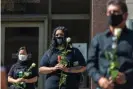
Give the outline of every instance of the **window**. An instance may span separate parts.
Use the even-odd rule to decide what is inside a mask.
[[[128,19],[127,22],[127,27],[131,29],[132,31],[133,29],[133,19]]]

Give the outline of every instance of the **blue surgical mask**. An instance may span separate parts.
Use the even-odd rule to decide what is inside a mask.
[[[60,45],[64,44],[65,40],[64,42],[64,37],[56,37],[55,39],[57,44]]]

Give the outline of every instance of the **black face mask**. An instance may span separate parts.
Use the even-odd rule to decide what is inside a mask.
[[[108,16],[108,21],[109,25],[114,26],[118,26],[123,20],[123,15],[121,14],[122,15],[117,15],[111,14],[113,15]]]
[[[56,37],[55,39],[57,44],[60,45],[62,45],[65,41],[64,42],[64,37]]]

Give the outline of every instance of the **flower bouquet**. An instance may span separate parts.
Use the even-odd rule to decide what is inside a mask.
[[[23,73],[21,70],[19,73],[19,78],[23,78],[27,77],[32,73],[30,72],[32,68],[36,66],[35,62],[34,64],[33,62],[32,65],[28,68],[26,72]],[[23,82],[19,82],[21,83],[14,83],[15,86],[22,89],[26,87],[26,84]],[[23,86],[23,87],[22,88],[22,86]]]
[[[121,28],[118,28],[114,29],[114,36],[112,38],[113,41],[112,46],[112,51],[108,52],[106,50],[105,55],[106,59],[108,59],[110,63],[109,66],[108,70],[108,74],[109,74],[113,81],[115,81],[116,78],[119,72],[118,70],[120,65],[117,59],[118,59],[117,53],[117,49],[118,43],[117,43],[120,37],[122,30]]]
[[[66,57],[69,52],[71,52],[71,50],[68,50],[67,47],[70,46],[68,47],[72,48],[72,45],[68,43],[72,42],[71,41],[71,38],[69,36],[66,40],[67,43],[64,51],[61,52],[58,56],[58,63],[61,64],[66,67],[68,64],[67,57]],[[61,73],[59,84],[59,89],[61,86],[61,85],[66,83],[66,80],[67,76],[62,70]]]

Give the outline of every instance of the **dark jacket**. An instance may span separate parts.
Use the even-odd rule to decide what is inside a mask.
[[[112,38],[113,36],[109,30],[106,31],[95,36],[92,41],[89,49],[89,54],[87,64],[87,69],[88,73],[96,83],[97,83],[101,76],[108,77],[109,77],[107,73],[107,70],[109,66],[109,62],[106,58],[105,55],[105,51],[109,51],[112,50]],[[120,64],[120,66],[119,71],[125,73],[126,77],[127,83],[122,85],[115,84],[115,89],[131,89],[132,86],[133,88],[133,31],[126,28],[124,28],[121,34],[121,36],[119,40],[118,41],[118,47],[117,51],[118,50],[117,54],[118,56],[118,60]]]

